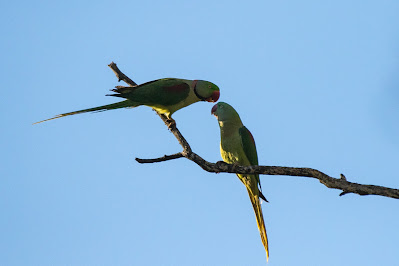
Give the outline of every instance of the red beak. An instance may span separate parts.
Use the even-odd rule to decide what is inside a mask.
[[[216,104],[212,107],[211,112],[211,114],[216,116],[215,113],[217,110],[217,104]]]
[[[220,95],[220,91],[214,91],[211,96],[212,97],[210,97],[206,100],[209,102],[215,102],[219,99]]]

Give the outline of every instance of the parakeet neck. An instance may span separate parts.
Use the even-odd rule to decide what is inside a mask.
[[[202,101],[206,101],[206,98],[201,96],[198,92],[197,90],[197,86],[198,80],[193,80],[192,87],[194,92],[196,96],[197,97]]]
[[[222,135],[227,136],[234,133],[240,128],[243,126],[243,125],[240,119],[239,118],[237,119],[233,119],[222,121],[218,121],[219,123],[220,128],[221,132]]]

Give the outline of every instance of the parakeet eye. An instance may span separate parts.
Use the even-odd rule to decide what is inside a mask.
[[[208,88],[211,88],[213,86],[209,85],[208,84]]]

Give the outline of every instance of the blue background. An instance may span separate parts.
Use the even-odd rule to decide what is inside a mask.
[[[266,259],[247,192],[235,175],[207,173],[190,161],[183,159],[148,165],[140,165],[134,161],[134,157],[153,158],[182,151],[180,145],[151,108],[143,107],[69,117],[32,126],[32,123],[60,113],[111,103],[119,99],[103,96],[118,83],[108,65],[112,60],[137,83],[168,77],[211,80],[221,88],[221,100],[232,104],[255,137],[261,165],[313,167],[337,178],[342,172],[350,181],[398,188],[399,138],[399,1],[363,1],[207,1],[72,1],[4,1],[0,2],[1,64],[0,213],[0,265],[266,265]],[[269,265],[398,265],[399,207],[398,200],[376,196],[339,195],[340,191],[326,188],[316,180],[301,177],[261,176],[263,191],[270,203],[262,205],[269,237],[270,251]],[[212,103],[197,103],[174,114],[179,128],[197,153],[212,162],[220,161],[218,124],[210,112]]]

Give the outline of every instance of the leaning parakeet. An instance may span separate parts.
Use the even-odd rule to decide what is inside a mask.
[[[131,108],[143,105],[151,107],[160,113],[166,115],[168,119],[172,120],[171,115],[178,110],[196,102],[201,101],[216,102],[219,98],[220,93],[218,86],[210,82],[202,80],[190,80],[171,78],[165,78],[152,81],[139,85],[131,87],[125,87],[119,86],[112,90],[117,93],[106,96],[114,96],[124,98],[127,100],[111,104],[72,112],[60,114],[52,118],[37,122],[38,123],[66,116],[89,112],[96,112],[122,108]]]
[[[223,102],[220,102],[213,106],[211,113],[217,117],[220,128],[221,140],[220,147],[222,159],[226,162],[243,166],[258,165],[258,158],[254,139],[251,133],[243,124],[238,114],[233,107],[228,104]],[[246,187],[255,213],[258,227],[263,245],[266,251],[267,260],[269,256],[267,235],[262,212],[260,198],[267,201],[261,191],[259,175],[241,174],[236,174]]]

